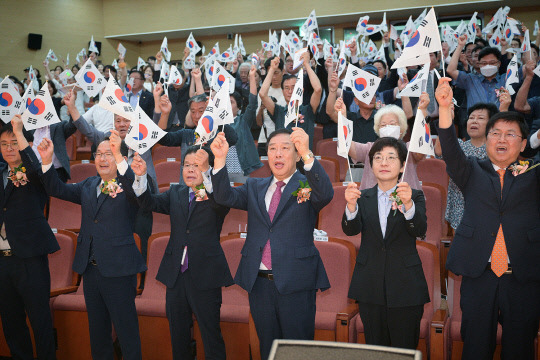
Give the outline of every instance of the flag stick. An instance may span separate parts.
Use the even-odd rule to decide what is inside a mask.
[[[296,111],[296,120],[295,127],[298,127],[298,123],[299,109],[299,100],[297,100],[295,101]]]
[[[351,169],[350,163],[348,158],[347,156],[347,161],[348,165],[349,173],[351,181],[352,182],[354,182]]]
[[[442,63],[443,77],[446,77],[445,69],[445,65],[444,56],[441,48],[441,59]]]
[[[404,163],[404,168],[401,179],[401,183],[403,181],[405,177],[404,177],[406,169],[406,167],[408,162],[410,151],[408,151],[407,154],[405,164]]]

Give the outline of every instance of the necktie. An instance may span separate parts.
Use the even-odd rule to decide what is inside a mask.
[[[278,181],[276,184],[277,187],[272,196],[268,211],[269,217],[272,222],[274,217],[282,195],[281,188],[286,184],[282,181]],[[261,262],[265,265],[268,270],[272,269],[271,250],[270,243],[269,238],[264,248]]]
[[[427,109],[429,114],[432,114],[435,110],[435,102],[433,80],[433,75],[432,71],[430,71],[428,76],[426,92],[428,93],[430,101]]]
[[[181,266],[181,272],[183,273],[187,270],[188,266],[188,262],[187,245],[185,248],[185,252],[186,252],[183,264]],[[195,192],[190,192],[189,208],[191,208],[192,203],[195,196]]]
[[[502,228],[502,224],[500,224],[495,243],[492,251],[491,260],[491,267],[493,272],[499,277],[504,274],[504,272],[508,270],[508,257]],[[501,188],[501,199],[502,197],[502,192],[504,181],[504,176],[506,170],[502,169],[497,170],[500,178]]]

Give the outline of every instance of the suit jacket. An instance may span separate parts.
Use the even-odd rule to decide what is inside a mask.
[[[55,155],[67,173],[70,179],[70,161],[67,153],[66,144],[66,139],[75,133],[77,129],[73,123],[69,121],[62,121],[62,122],[51,125],[50,130],[50,135],[54,145],[54,151]]]
[[[98,176],[92,176],[79,183],[71,184],[65,184],[60,181],[56,172],[50,169],[41,176],[46,191],[52,196],[81,205],[82,212],[81,227],[77,241],[77,246],[72,270],[82,275],[88,265],[91,247],[92,246],[99,271],[105,277],[115,277],[132,275],[146,270],[146,266],[141,254],[136,245],[133,235],[138,207],[136,197],[131,186],[123,185],[123,191],[114,198],[104,194],[97,195],[97,189],[102,179]],[[120,185],[132,182],[134,177],[133,171],[129,167],[124,176],[118,174],[117,181]]]
[[[362,233],[362,240],[357,257],[348,297],[361,302],[394,307],[401,307],[421,305],[430,301],[428,289],[423,270],[421,260],[416,249],[416,238],[424,236],[427,229],[427,223],[425,203],[423,192],[418,190],[412,189],[412,199],[415,205],[415,214],[411,220],[406,220],[404,214],[391,210],[388,216],[384,239],[381,230],[378,211],[378,185],[371,188],[364,190],[358,202],[358,212],[355,218],[348,221],[345,212],[342,219],[342,229],[346,235],[353,236]]]
[[[141,206],[148,210],[170,215],[171,223],[171,236],[157,274],[156,279],[169,287],[173,287],[180,272],[184,247],[187,246],[188,264],[195,286],[202,290],[233,285],[233,280],[224,253],[220,244],[220,235],[222,226],[229,209],[218,204],[211,198],[205,201],[199,201],[193,200],[190,207],[189,200],[189,188],[184,185],[174,185],[164,193],[156,195],[151,195],[147,189],[138,199]]]
[[[501,188],[499,176],[489,159],[480,160],[473,157],[466,157],[460,147],[453,126],[447,129],[439,129],[439,137],[441,142],[443,157],[447,165],[447,172],[463,194],[465,202],[463,218],[456,231],[447,259],[447,268],[456,274],[471,277],[479,277],[484,271],[490,258],[500,225],[502,224],[506,247],[514,275],[519,282],[540,281],[540,166],[514,177],[510,170],[505,173],[501,199]]]
[[[235,282],[250,293],[257,277],[265,244],[270,239],[272,255],[272,271],[276,287],[281,294],[289,294],[300,291],[320,289],[326,290],[330,285],[319,253],[313,242],[313,232],[319,211],[333,199],[333,188],[329,178],[319,162],[315,160],[311,170],[304,175],[297,171],[284,188],[281,199],[272,222],[271,223],[265,203],[265,196],[273,178],[249,178],[243,186],[231,188],[226,167],[212,176],[213,194],[217,203],[230,207],[248,211],[248,231],[245,244],[241,251],[242,257],[235,278]],[[299,181],[307,181],[312,189],[310,200],[299,204],[292,193],[300,187]]]
[[[52,253],[60,249],[55,237],[44,215],[44,208],[47,201],[47,195],[38,175],[41,166],[30,146],[20,152],[29,182],[25,185],[17,187],[8,179],[5,188],[3,180],[0,192],[0,200],[2,207],[0,214],[0,224],[5,223],[6,235],[14,255],[20,258],[27,258]],[[8,168],[6,163],[0,163],[0,175]],[[29,159],[28,154],[34,155],[34,159]]]
[[[100,131],[88,123],[84,117],[80,116],[77,120],[72,122],[76,128],[94,144],[96,145],[100,142],[106,137],[110,135],[110,131],[105,133]],[[141,155],[142,159],[146,161],[148,175],[151,177],[155,188],[156,193],[158,190],[157,186],[158,186],[155,169],[153,163],[151,151],[147,151]]]
[[[148,116],[151,120],[152,118],[155,104],[153,96],[153,94],[144,88],[143,88],[141,94],[139,98],[139,107],[144,110],[144,111]]]

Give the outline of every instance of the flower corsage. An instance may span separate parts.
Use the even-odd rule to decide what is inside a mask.
[[[123,192],[123,190],[120,184],[116,182],[116,179],[113,179],[109,181],[104,181],[102,185],[101,186],[101,191],[103,194],[108,195],[113,198],[115,198],[119,193]]]
[[[297,190],[292,193],[292,196],[296,196],[297,198],[297,203],[299,204],[305,202],[310,199],[311,192],[312,190],[309,185],[308,181],[302,182],[304,181],[298,181],[300,182],[300,186]]]
[[[530,166],[533,162],[530,160],[526,160],[524,161],[519,161],[519,163],[514,164],[509,167],[509,168],[512,172],[513,175],[516,176],[524,173],[530,170],[539,165],[540,165],[540,163]]]
[[[403,203],[399,196],[397,194],[397,188],[390,194],[389,198],[391,202],[392,200],[392,205],[391,209],[395,211],[394,212],[393,216],[395,216],[398,209],[402,214],[403,212]]]
[[[196,186],[195,197],[196,197],[196,201],[203,201],[208,200],[208,197],[205,188],[204,184],[199,184],[201,185]]]
[[[22,186],[26,185],[29,181],[26,174],[26,168],[21,164],[20,166],[16,167],[12,170],[10,170],[9,174],[9,178],[13,183],[16,187]]]

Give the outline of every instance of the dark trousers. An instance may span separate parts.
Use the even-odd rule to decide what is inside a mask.
[[[360,316],[363,321],[366,344],[388,346],[411,349],[416,349],[419,341],[420,324],[423,313],[423,305],[390,308],[384,305],[379,305],[363,303],[358,303]]]
[[[17,360],[25,360],[34,359],[31,339],[26,320],[27,315],[33,330],[38,359],[42,360],[51,359],[56,359],[56,353],[52,319],[49,305],[50,295],[50,276],[47,255],[28,258],[19,258],[15,256],[7,257],[0,257],[0,314],[5,338],[13,358]]]
[[[99,271],[98,266],[89,264],[83,274],[84,288],[84,294],[88,317],[92,357],[96,360],[113,360],[114,356],[112,336],[112,324],[119,340],[123,358],[127,360],[141,360],[141,345],[139,333],[138,319],[135,306],[136,286],[136,275],[117,277],[103,277]]]
[[[182,359],[193,359],[190,346],[191,340],[191,330],[193,313],[195,314],[200,330],[204,348],[205,358],[209,360],[218,359],[226,359],[226,353],[224,341],[221,333],[220,322],[220,310],[222,302],[222,296],[221,287],[217,288],[202,290],[197,288],[194,283],[189,269],[179,274],[174,286],[166,289],[166,312],[169,324],[173,354],[173,359],[177,360]]]
[[[286,339],[313,340],[315,331],[316,295],[316,290],[310,290],[297,292],[290,294],[280,294],[275,285],[274,281],[264,278],[258,277],[249,296],[249,303],[251,312],[259,339],[260,345],[261,358],[265,360],[268,358],[272,345],[273,339]]]
[[[461,301],[462,317],[461,334],[464,344],[462,359],[492,359],[496,345],[497,324],[502,323],[502,347],[501,360],[518,359],[523,360],[534,359],[534,340],[538,331],[540,314],[540,282],[519,283],[513,274],[504,274],[499,278],[489,268],[478,278],[463,277],[461,287]]]

